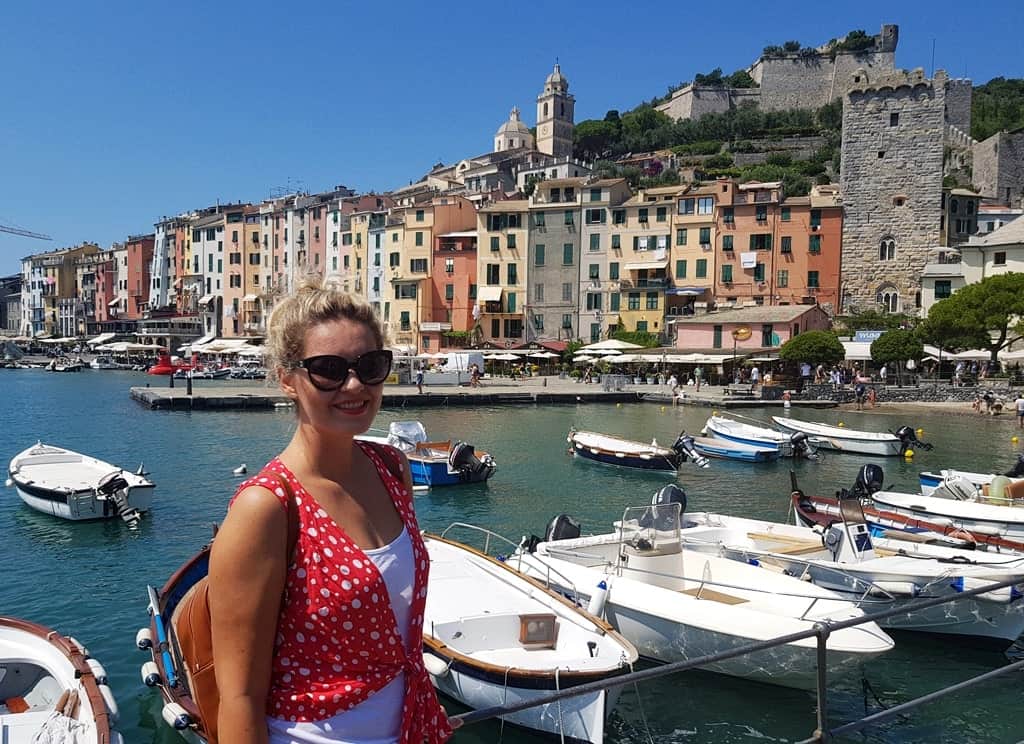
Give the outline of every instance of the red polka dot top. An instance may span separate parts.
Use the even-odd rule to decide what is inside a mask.
[[[435,744],[446,741],[452,732],[422,661],[421,639],[429,568],[428,554],[418,528],[411,499],[400,476],[405,467],[405,459],[393,448],[357,441],[361,449],[372,460],[411,538],[416,566],[409,629],[403,646],[386,585],[374,563],[344,532],[277,457],[258,474],[242,483],[235,494],[252,485],[271,489],[286,509],[288,496],[272,473],[285,477],[293,489],[300,529],[286,581],[273,652],[272,673],[266,715],[292,721],[320,721],[353,708],[404,671],[406,683],[400,741]]]

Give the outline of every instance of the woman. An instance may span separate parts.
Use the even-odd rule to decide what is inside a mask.
[[[421,636],[429,561],[412,512],[412,487],[406,459],[399,452],[353,439],[368,429],[381,405],[382,385],[391,368],[391,352],[384,350],[383,332],[370,306],[313,280],[279,303],[270,317],[267,344],[270,368],[284,393],[295,403],[298,423],[290,443],[262,472],[240,486],[214,543],[210,567],[210,608],[214,657],[220,701],[218,723],[220,744],[444,742],[453,728],[441,708],[422,663]]]

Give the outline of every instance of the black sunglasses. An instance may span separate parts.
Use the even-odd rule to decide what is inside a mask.
[[[349,360],[337,355],[326,355],[314,356],[297,362],[295,366],[306,370],[311,384],[318,389],[324,391],[333,391],[345,384],[350,371],[354,371],[357,378],[365,385],[377,385],[383,383],[390,373],[393,359],[392,351],[383,349],[368,352],[361,355],[354,360]]]

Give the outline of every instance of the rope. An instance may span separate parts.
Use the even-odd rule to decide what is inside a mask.
[[[565,736],[564,725],[561,706],[561,699],[559,698],[556,702],[558,711],[559,737],[562,744],[565,744]],[[560,683],[560,679],[559,675],[560,671],[560,667],[555,666],[555,687],[557,692],[561,692]]]
[[[648,742],[654,744],[654,740],[646,714],[643,705],[638,682],[634,681],[633,685],[637,698],[637,706],[643,726],[643,730],[647,737]],[[634,665],[631,661],[628,665],[631,673],[635,671]]]

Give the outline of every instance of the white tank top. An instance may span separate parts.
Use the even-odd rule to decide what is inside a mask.
[[[309,722],[294,722],[267,716],[269,744],[396,744],[400,735],[402,709],[405,692],[405,673],[401,672],[391,682],[355,707],[324,720]],[[415,572],[412,543],[409,535],[404,526],[399,536],[386,547],[363,550],[377,567],[385,583],[402,642],[408,637]]]

